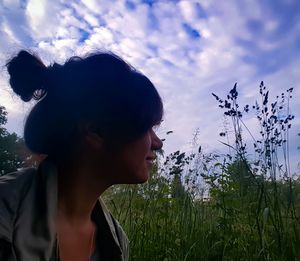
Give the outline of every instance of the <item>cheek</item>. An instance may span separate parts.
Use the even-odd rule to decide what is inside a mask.
[[[141,183],[146,182],[149,176],[149,170],[148,165],[145,159],[145,156],[141,154],[133,154],[124,158],[123,159],[122,164],[120,164],[121,170],[120,168],[121,178],[126,183]]]
[[[149,177],[151,167],[146,160],[151,148],[151,138],[148,134],[143,137],[135,142],[130,144],[125,147],[120,151],[111,154],[111,159],[107,160],[107,166],[111,166],[108,170],[109,176],[110,174],[111,183],[117,184],[118,183],[127,183],[131,184],[140,183],[144,183]]]
[[[116,164],[117,169],[115,172],[117,176],[115,177],[118,182],[121,183],[142,183],[146,182],[149,177],[150,167],[145,159],[147,155],[147,152],[143,153],[145,152],[140,150],[135,153],[132,150],[131,153],[127,153],[121,157],[120,158]]]

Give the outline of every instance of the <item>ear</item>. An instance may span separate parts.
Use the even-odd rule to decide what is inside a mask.
[[[93,150],[101,150],[103,146],[103,139],[102,137],[91,125],[87,124],[81,124],[79,127],[80,131],[82,135],[84,144],[89,148],[90,148]]]
[[[88,146],[89,147],[94,150],[101,150],[103,147],[103,141],[102,137],[98,134],[92,131],[87,131],[84,138],[85,142]]]

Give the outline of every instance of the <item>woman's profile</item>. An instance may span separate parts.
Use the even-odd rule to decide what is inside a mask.
[[[0,176],[0,260],[21,260],[25,261],[44,260],[79,261],[94,260],[129,260],[128,239],[122,228],[107,209],[100,196],[106,189],[115,184],[134,184],[146,182],[155,157],[155,151],[161,149],[162,142],[153,131],[154,126],[160,124],[163,114],[163,106],[162,101],[156,89],[149,79],[112,53],[95,53],[82,58],[73,56],[63,64],[54,64],[47,66],[36,56],[23,50],[8,62],[7,69],[10,76],[10,84],[14,92],[27,102],[33,99],[38,100],[27,117],[24,130],[24,137],[26,145],[33,153],[45,155],[45,159],[39,164],[38,169],[30,168]]]

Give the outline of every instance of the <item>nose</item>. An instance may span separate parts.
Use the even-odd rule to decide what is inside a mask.
[[[162,147],[163,146],[163,142],[161,140],[152,129],[151,131],[151,138],[152,142],[151,147],[152,150],[160,150]]]

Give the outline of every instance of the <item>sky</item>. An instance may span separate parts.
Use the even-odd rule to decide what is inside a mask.
[[[162,97],[165,109],[164,121],[158,132],[161,138],[167,138],[163,145],[167,154],[176,150],[190,151],[194,148],[193,138],[197,132],[197,144],[202,146],[204,151],[224,151],[224,145],[219,141],[225,141],[218,134],[223,130],[224,120],[222,113],[211,93],[224,97],[237,81],[240,104],[253,104],[259,97],[259,85],[262,80],[270,91],[269,95],[271,100],[289,88],[294,87],[293,97],[290,103],[290,112],[295,116],[290,133],[290,159],[293,172],[299,172],[300,152],[297,148],[300,144],[300,107],[300,0],[233,0],[223,1],[203,0],[199,1],[187,0],[78,0],[74,1],[62,0],[0,0],[0,104],[6,106],[8,113],[8,130],[22,135],[25,118],[33,104],[24,104],[9,88],[5,63],[21,49],[31,50],[40,56],[46,65],[56,62],[62,63],[71,56],[82,55],[97,51],[112,51],[123,58],[148,77],[155,85]],[[247,116],[244,121],[255,136],[259,129],[255,117]],[[166,135],[166,131],[173,131],[171,135]],[[245,135],[246,140],[250,138]]]

